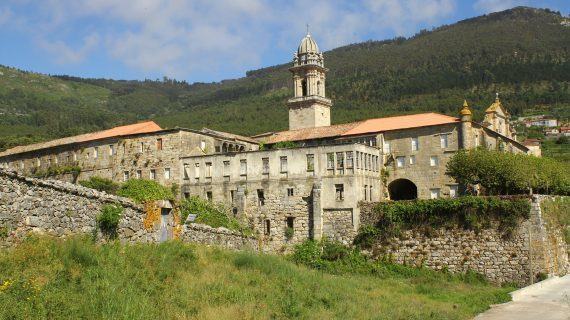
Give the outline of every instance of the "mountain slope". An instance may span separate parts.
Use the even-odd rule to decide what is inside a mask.
[[[327,93],[333,100],[332,121],[336,123],[386,115],[430,111],[454,114],[465,98],[474,106],[476,119],[482,117],[483,110],[493,101],[495,91],[500,91],[503,102],[514,115],[545,110],[567,119],[570,108],[570,27],[562,22],[569,20],[558,13],[547,10],[519,7],[513,9],[470,19],[429,31],[423,31],[408,39],[400,38],[384,41],[371,41],[338,48],[325,53],[325,64],[330,70],[327,80]],[[208,127],[245,134],[284,129],[287,125],[286,99],[291,95],[289,63],[280,65],[248,72],[244,78],[209,84],[189,84],[168,79],[161,81],[124,81],[76,78],[67,76],[49,77],[0,68],[1,73],[13,72],[14,76],[0,76],[0,112],[6,113],[0,122],[0,135],[11,135],[4,144],[20,140],[22,135],[31,134],[29,139],[53,137],[152,117],[163,126]],[[21,84],[15,89],[14,81]],[[40,84],[32,81],[41,78]]]

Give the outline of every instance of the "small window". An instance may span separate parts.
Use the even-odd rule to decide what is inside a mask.
[[[441,134],[440,137],[440,142],[441,148],[448,148],[449,144],[448,139],[448,134]]]
[[[334,153],[327,153],[327,169],[330,170],[334,170],[335,158]]]
[[[280,156],[280,171],[281,173],[285,173],[288,172],[288,163],[287,158],[286,156],[282,156],[281,158]]]
[[[163,150],[163,140],[162,138],[158,138],[156,141],[156,146],[157,150]]]
[[[137,150],[141,153],[144,152],[144,142],[140,142],[139,145],[139,150]]]
[[[233,190],[230,190],[230,198],[231,202],[233,202],[235,198],[235,192],[237,191]]]
[[[243,159],[241,160],[240,161],[240,175],[245,176],[243,175],[247,175],[247,160]]]
[[[343,170],[344,168],[344,153],[340,152],[338,152],[336,153],[337,161],[337,169],[339,170]]]
[[[314,154],[307,154],[307,171],[309,172],[313,172],[314,170]]]
[[[383,148],[383,152],[384,154],[388,154],[391,153],[391,146],[390,142],[386,141],[384,141]]]
[[[129,180],[129,171],[124,171],[123,177],[123,181],[125,181]]]
[[[419,138],[415,137],[416,138],[411,138],[411,147],[412,151],[418,151],[419,149]]]
[[[230,161],[223,161],[223,175],[226,176],[230,176],[231,171],[230,168]]]
[[[405,157],[403,156],[398,156],[396,159],[397,167],[399,168],[404,167],[405,163]]]
[[[200,173],[200,165],[199,163],[195,163],[194,166],[194,177],[196,181],[199,181]]]
[[[438,166],[438,157],[436,156],[430,156],[430,166]]]
[[[97,146],[96,148],[95,146],[93,154],[93,158],[96,158],[94,159],[98,158],[99,151]]]
[[[189,199],[190,197],[190,193],[188,192],[184,192],[184,197],[185,199]]]
[[[113,145],[109,145],[109,155],[112,156],[115,154],[115,146]]]
[[[341,201],[344,200],[344,185],[342,184],[335,184],[335,197],[337,201]]]
[[[371,202],[373,197],[373,195],[372,197],[373,193],[373,186],[369,186],[369,198]]]
[[[73,161],[77,161],[77,153],[75,152],[73,152]]]
[[[206,143],[203,139],[200,143],[200,147],[202,151],[203,149],[203,152],[206,148]]]
[[[142,170],[137,170],[136,173],[136,177],[137,179],[141,179],[142,177]]]
[[[453,198],[457,197],[458,193],[458,185],[450,185],[449,187],[450,189],[449,194],[451,198]]]
[[[36,159],[36,166],[39,167],[41,166],[41,159],[37,158],[39,159]]]
[[[360,157],[360,152],[356,151],[356,168],[359,169],[360,169],[361,164]]]
[[[166,180],[170,180],[171,175],[171,171],[170,168],[165,168],[164,171],[164,177]]]
[[[364,200],[367,201],[368,201],[368,185],[364,185]]]
[[[156,171],[155,169],[151,169],[150,172],[150,176],[149,176],[151,180],[156,180]]]
[[[183,165],[184,169],[183,167],[184,180],[189,180],[190,178],[190,166],[189,164],[185,164]]]
[[[294,188],[287,188],[287,196],[291,197],[294,196]]]
[[[354,165],[353,152],[351,151],[347,152],[346,153],[346,168],[351,169],[355,166]]]
[[[213,202],[213,196],[212,191],[207,191],[206,194],[207,200],[211,202],[212,200]]]
[[[294,222],[295,218],[293,217],[287,217],[286,222],[287,228],[294,228]]]
[[[270,234],[271,236],[271,223],[269,219],[266,219],[264,222],[264,234],[269,236]]]
[[[262,168],[263,172],[261,173],[265,174],[269,174],[269,158],[262,158],[262,164],[263,170]]]
[[[440,189],[438,188],[432,188],[434,189],[430,189],[430,198],[432,199],[436,199],[440,197]]]
[[[411,165],[415,165],[416,161],[416,157],[413,155],[409,157],[409,164]]]
[[[265,204],[264,189],[257,189],[258,203],[259,207],[260,206],[266,205]]]
[[[207,178],[211,178],[212,176],[212,163],[210,162],[206,162],[205,165],[205,177]]]

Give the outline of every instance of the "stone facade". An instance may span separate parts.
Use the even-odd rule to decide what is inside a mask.
[[[388,257],[397,263],[428,267],[438,270],[446,269],[452,272],[465,272],[469,270],[482,274],[495,283],[514,282],[522,285],[532,283],[537,280],[538,274],[557,275],[563,275],[570,272],[570,265],[565,243],[559,231],[552,228],[545,222],[540,211],[540,202],[544,200],[546,196],[534,196],[532,200],[530,219],[521,222],[512,237],[506,238],[497,230],[497,222],[491,222],[491,227],[476,233],[470,230],[460,229],[441,229],[428,236],[417,230],[408,230],[403,232],[401,236],[390,239],[385,243],[378,243],[373,246],[372,253],[377,256]],[[374,224],[373,204],[362,203],[361,210],[363,224]]]
[[[184,225],[179,239],[185,242],[195,243],[222,247],[233,250],[252,250],[256,251],[260,250],[260,242],[254,237],[248,237],[234,231],[223,228],[213,228],[207,225],[190,223]]]

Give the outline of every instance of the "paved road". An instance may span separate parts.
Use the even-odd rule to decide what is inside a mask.
[[[556,320],[570,320],[570,274],[563,277],[554,277],[521,289],[511,293],[513,301],[503,304],[493,306],[490,310],[477,316],[475,320]]]

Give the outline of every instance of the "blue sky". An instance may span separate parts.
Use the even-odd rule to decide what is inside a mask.
[[[567,16],[570,12],[570,0],[471,0],[356,0],[351,1],[299,0],[83,0],[0,0],[0,64],[43,73],[118,79],[154,79],[166,76],[190,82],[208,82],[244,76],[246,71],[291,61],[292,54],[305,32],[305,24],[310,23],[311,32],[322,49],[327,50],[350,43],[412,35],[421,29],[452,23],[463,19],[520,5],[553,9]]]

